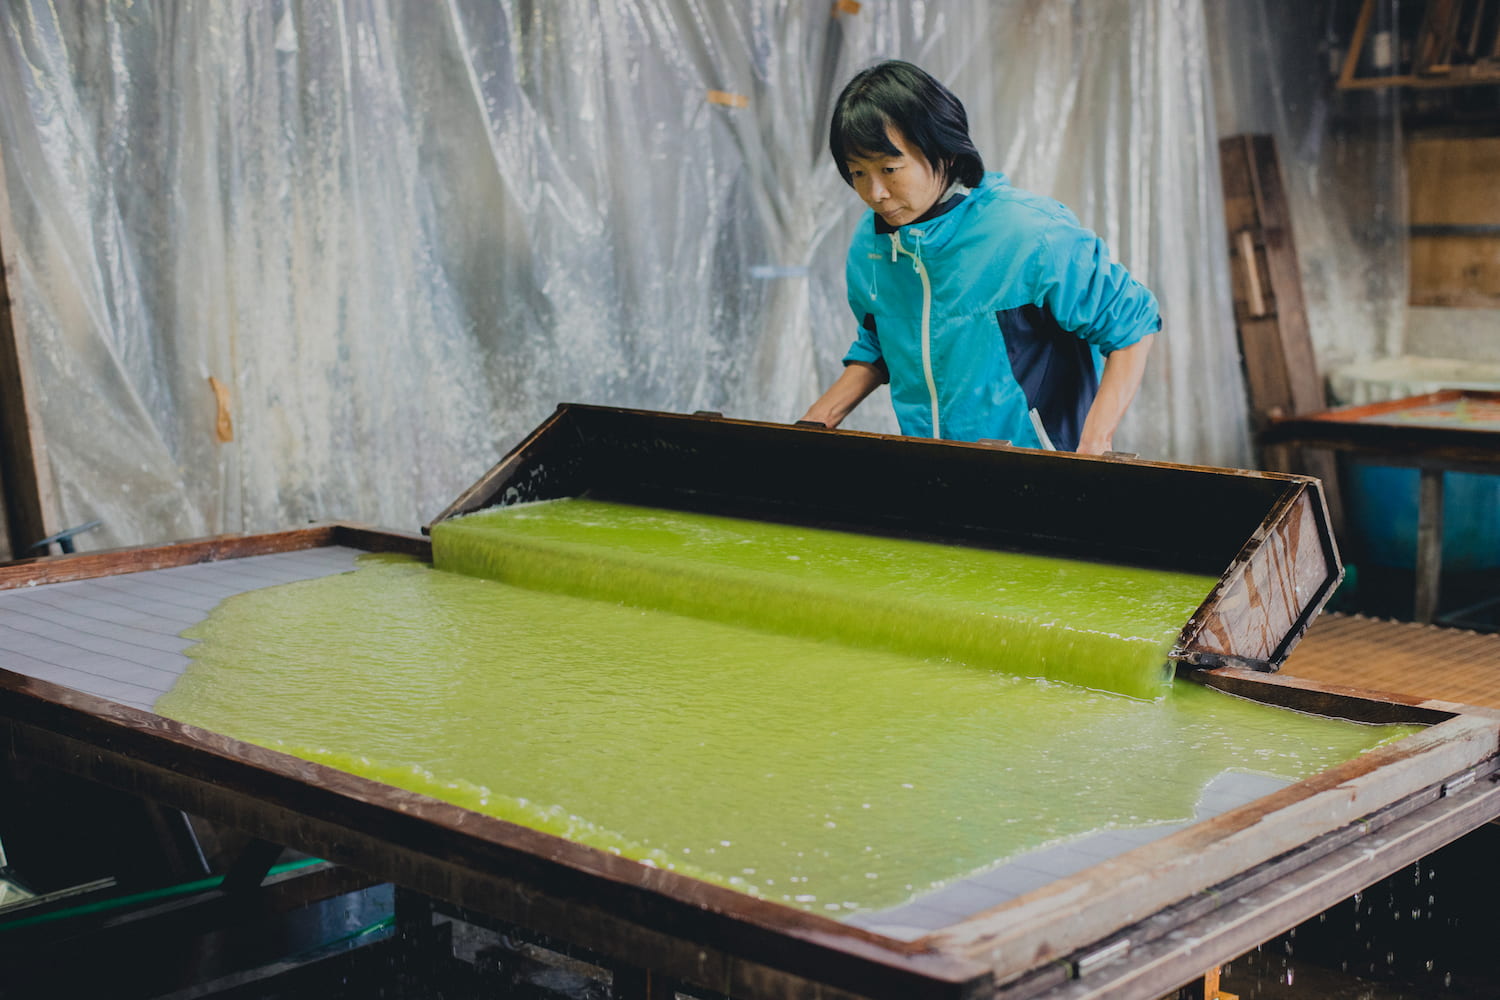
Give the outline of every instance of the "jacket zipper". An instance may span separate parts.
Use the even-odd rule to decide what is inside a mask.
[[[917,251],[908,251],[901,243],[898,232],[889,233],[892,243],[892,262],[897,259],[898,252],[910,256],[923,288],[923,303],[921,325],[921,339],[923,370],[929,394],[931,408],[932,438],[941,438],[938,396],[932,361],[930,323],[931,295],[930,281],[919,253],[921,243],[913,241]]]

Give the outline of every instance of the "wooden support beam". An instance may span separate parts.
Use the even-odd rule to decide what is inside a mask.
[[[1443,501],[1444,471],[1439,468],[1421,468],[1416,559],[1416,590],[1414,606],[1414,621],[1429,625],[1436,616],[1441,573],[1443,531]]]
[[[0,492],[2,496],[4,537],[0,539],[0,560],[26,556],[31,545],[57,531],[55,498],[37,406],[39,396],[31,378],[27,337],[20,311],[15,308],[11,292],[17,275],[16,244],[4,168],[4,156],[0,155],[0,348]]]

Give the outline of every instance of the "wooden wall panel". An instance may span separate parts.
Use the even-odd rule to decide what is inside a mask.
[[[1433,137],[1412,139],[1408,145],[1409,218],[1412,227],[1411,246],[1410,300],[1413,305],[1500,308],[1500,137],[1478,138]]]

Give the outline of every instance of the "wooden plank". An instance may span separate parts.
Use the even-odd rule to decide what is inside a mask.
[[[1434,225],[1500,225],[1500,137],[1416,137],[1407,143],[1410,223],[1415,227]],[[1500,234],[1429,235],[1413,234],[1411,241],[1410,302],[1415,305],[1492,308],[1500,307]]]
[[[1274,141],[1266,135],[1237,135],[1220,141],[1220,158],[1235,316],[1254,430],[1259,431],[1278,419],[1321,410],[1326,406],[1326,395],[1311,341],[1289,211]],[[1259,454],[1262,467],[1313,476],[1323,481],[1330,520],[1336,532],[1342,529],[1343,518],[1337,467],[1332,456],[1321,452],[1262,446]]]
[[[1364,0],[1360,9],[1338,81],[1338,88],[1347,89],[1357,84],[1356,75],[1358,64],[1366,42],[1373,13],[1374,0]]]
[[[350,524],[331,523],[277,532],[239,535],[224,535],[157,546],[143,546],[20,560],[0,566],[0,590],[196,564],[211,561],[337,545],[380,551],[404,552],[430,561],[430,543],[420,535],[386,531]]]
[[[1476,715],[1500,720],[1500,713],[1483,711],[1470,706],[1435,700],[1417,695],[1374,691],[1337,682],[1342,673],[1331,670],[1314,679],[1226,667],[1187,674],[1190,681],[1247,699],[1308,714],[1344,719],[1369,724],[1409,724],[1434,725],[1460,714]]]
[[[1420,471],[1417,536],[1416,540],[1414,620],[1419,623],[1431,623],[1436,616],[1441,574],[1444,511],[1443,504],[1444,471],[1432,468],[1425,468]]]
[[[3,151],[0,151],[0,486],[6,536],[0,559],[26,556],[32,544],[59,531],[56,498],[31,373],[27,333],[19,311],[14,304],[11,291],[17,274],[16,243],[5,173]]]
[[[1288,379],[1289,415],[1321,410],[1327,402],[1311,342],[1300,276],[1300,267],[1292,232],[1290,213],[1274,141],[1268,136],[1243,137],[1256,195],[1256,219],[1264,252],[1267,283],[1277,319],[1278,339]]]

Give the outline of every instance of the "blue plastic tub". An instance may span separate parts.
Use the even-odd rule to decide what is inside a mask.
[[[1350,485],[1345,500],[1348,527],[1358,541],[1364,561],[1384,567],[1409,569],[1415,566],[1419,487],[1418,469],[1386,466],[1350,459],[1346,481]],[[1458,571],[1486,570],[1500,567],[1500,476],[1445,472],[1442,569]]]

